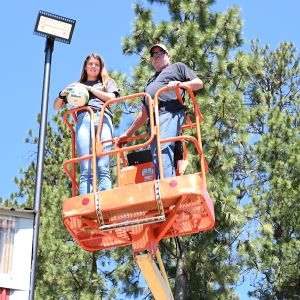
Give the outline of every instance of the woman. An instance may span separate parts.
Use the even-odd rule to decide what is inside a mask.
[[[114,80],[110,78],[105,67],[104,62],[100,55],[96,53],[91,53],[84,61],[79,82],[85,86],[89,92],[89,100],[87,106],[94,110],[94,120],[95,132],[97,132],[100,113],[104,103],[119,96],[118,89]],[[89,155],[91,148],[91,131],[90,116],[89,112],[83,110],[77,113],[76,134],[76,143],[77,153],[79,157]],[[106,190],[111,189],[111,182],[109,166],[109,156],[97,157],[97,161],[98,190]],[[84,160],[80,162],[80,194],[86,194],[92,192],[92,164],[91,160]],[[112,113],[109,108],[105,109],[101,135],[101,141],[112,139],[113,133]],[[64,90],[62,90],[54,102],[54,109],[57,110],[63,108],[67,102],[66,100],[66,96],[68,92],[77,82],[69,84]],[[109,150],[111,146],[111,143],[104,143],[104,149]]]

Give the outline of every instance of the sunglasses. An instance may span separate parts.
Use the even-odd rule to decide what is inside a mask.
[[[166,51],[162,50],[158,51],[152,52],[150,54],[151,57],[158,57],[162,55],[166,54]]]

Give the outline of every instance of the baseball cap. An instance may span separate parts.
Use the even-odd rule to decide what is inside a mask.
[[[169,55],[169,52],[167,48],[164,44],[156,44],[151,47],[149,52],[151,53],[152,49],[155,47],[160,47],[162,49]]]

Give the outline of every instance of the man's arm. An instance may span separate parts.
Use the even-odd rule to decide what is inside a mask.
[[[182,82],[182,84],[186,84],[187,85],[194,91],[194,90],[198,90],[203,88],[203,84],[202,80],[198,78],[193,78],[195,79],[186,82]]]
[[[137,116],[131,126],[119,137],[119,141],[121,141],[131,136],[145,123],[148,118],[147,111],[145,106],[143,106],[142,110]]]
[[[203,84],[202,80],[198,78],[195,78],[189,81],[184,82],[176,81],[170,81],[167,86],[172,87],[173,87],[179,84],[183,84],[188,85],[194,92],[194,90],[198,90],[203,88]]]

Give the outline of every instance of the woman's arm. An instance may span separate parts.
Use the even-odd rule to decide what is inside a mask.
[[[61,109],[66,105],[63,99],[58,96],[54,101],[54,102],[53,106],[54,110],[58,110]]]
[[[76,82],[68,85],[64,90],[60,91],[58,96],[54,101],[53,108],[56,110],[63,108],[66,104],[64,100],[68,92],[76,83]]]
[[[108,93],[95,88],[95,87],[84,85],[87,89],[89,91],[93,94],[98,98],[105,102],[112,99],[115,99],[116,97],[115,93]]]

